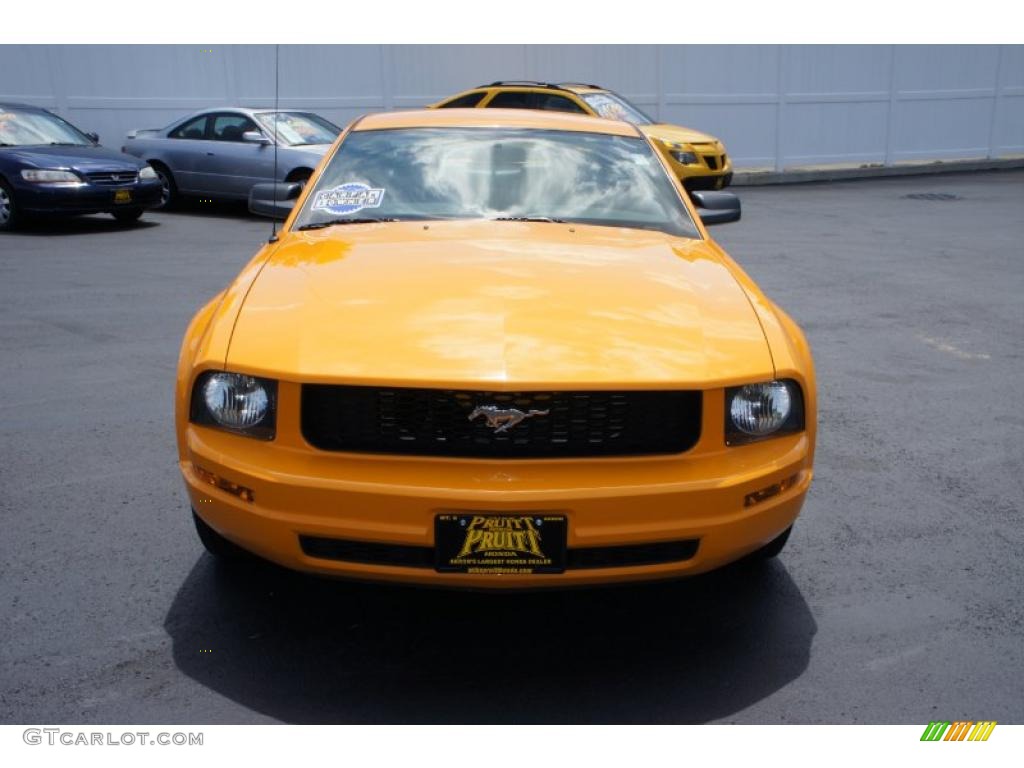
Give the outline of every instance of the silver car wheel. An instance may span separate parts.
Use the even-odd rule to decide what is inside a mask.
[[[170,179],[166,172],[158,169],[156,170],[161,186],[161,195],[159,207],[164,208],[168,206],[172,196],[171,183]]]

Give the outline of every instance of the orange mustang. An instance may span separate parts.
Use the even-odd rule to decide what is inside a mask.
[[[815,385],[810,352],[800,330],[707,234],[704,222],[739,218],[738,201],[729,193],[695,192],[696,209],[650,139],[629,123],[536,111],[451,109],[369,115],[347,128],[307,185],[259,185],[249,199],[254,212],[292,208],[280,236],[263,247],[227,288],[197,313],[185,335],[177,376],[177,432],[180,462],[200,537],[211,553],[228,559],[247,551],[294,569],[356,578],[466,587],[544,587],[665,578],[704,572],[751,554],[768,558],[782,550],[811,481],[815,434]]]

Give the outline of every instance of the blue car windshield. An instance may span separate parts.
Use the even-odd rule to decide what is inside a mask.
[[[348,135],[330,160],[295,221],[295,228],[313,228],[352,219],[537,219],[615,227],[652,229],[683,237],[699,238],[698,231],[670,178],[650,145],[643,138],[586,132],[513,128],[450,128],[446,127],[356,131]]]
[[[26,146],[51,145],[92,146],[91,140],[64,120],[52,114],[0,108],[0,146]]]

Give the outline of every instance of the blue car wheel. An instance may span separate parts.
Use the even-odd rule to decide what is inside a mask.
[[[5,182],[0,181],[0,231],[8,231],[14,229],[17,223],[18,218],[16,206],[12,190]]]

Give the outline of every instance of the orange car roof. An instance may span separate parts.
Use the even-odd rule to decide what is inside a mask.
[[[433,109],[376,113],[365,116],[352,130],[358,131],[426,127],[467,127],[532,128],[546,130],[576,131],[634,137],[642,135],[635,127],[628,123],[589,116],[552,111],[517,109],[470,109]]]

